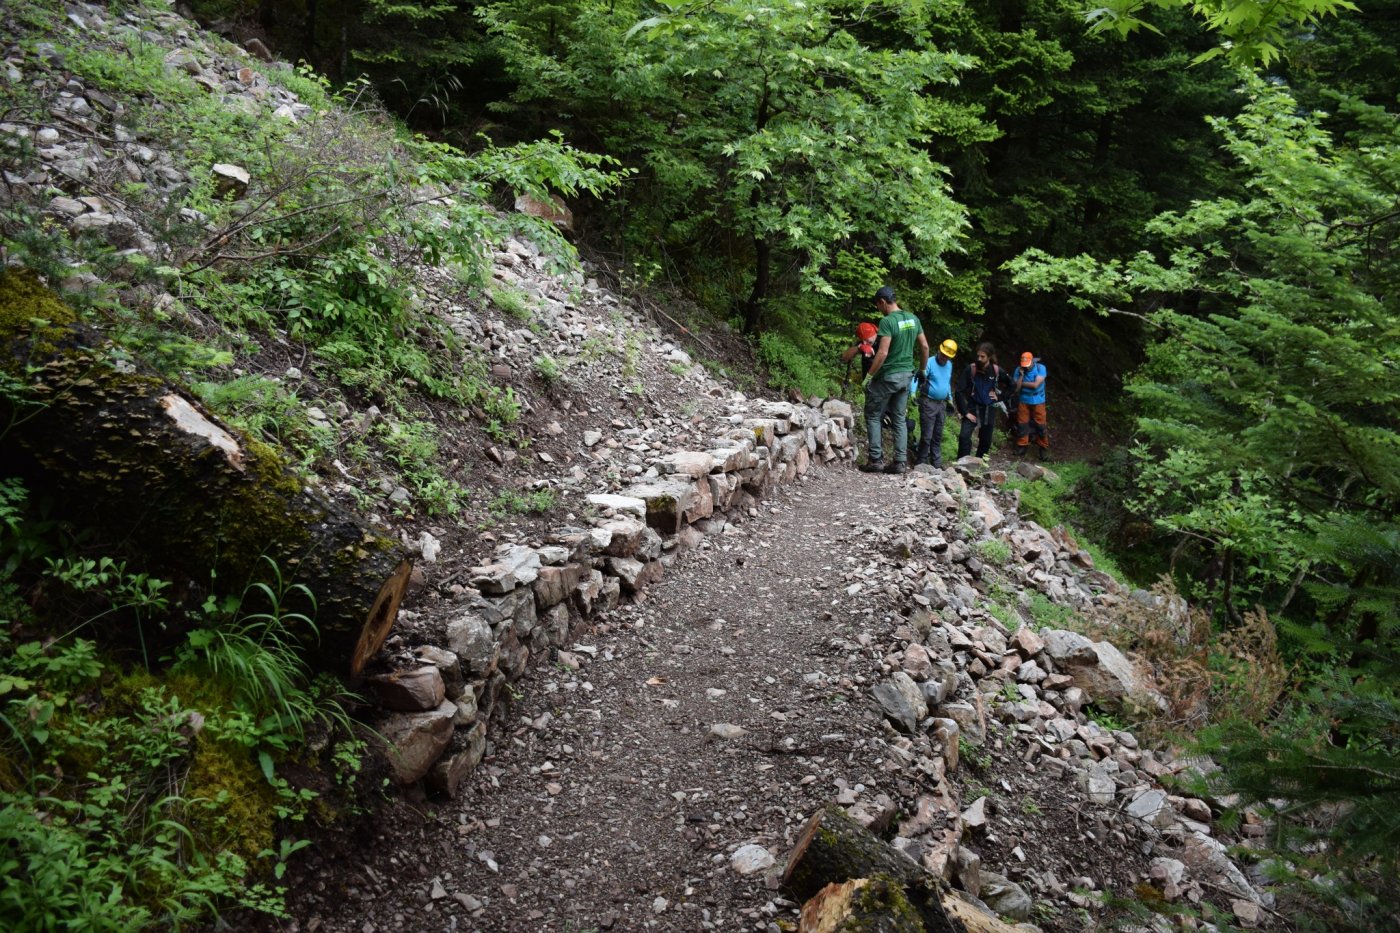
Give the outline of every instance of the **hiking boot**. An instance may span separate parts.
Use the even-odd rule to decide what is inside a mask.
[[[1018,458],[1024,456],[1027,451],[1027,446],[1014,446],[1011,452],[1011,455]]]
[[[878,473],[886,471],[887,466],[883,460],[874,460],[858,466],[859,471],[867,473]]]
[[[904,461],[897,461],[891,463],[884,468],[884,472],[888,474],[897,475],[907,473],[909,468]]]
[[[1045,462],[1050,461],[1051,457],[1048,448],[1041,447],[1038,452],[1038,457],[1041,462]]]

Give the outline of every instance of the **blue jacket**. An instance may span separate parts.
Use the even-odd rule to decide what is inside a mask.
[[[994,395],[998,378],[1002,372],[997,365],[991,366],[989,371],[979,372],[975,362],[965,368],[958,382],[955,395],[955,406],[960,414],[964,414],[973,410],[973,406],[983,407],[993,404],[995,400]]]
[[[1029,368],[1017,367],[1013,375],[1013,382],[1020,382],[1027,383],[1046,376],[1046,368],[1037,358]],[[1039,386],[1033,388],[1023,385],[1020,391],[1019,402],[1026,404],[1043,404],[1046,400],[1046,382],[1042,381]]]

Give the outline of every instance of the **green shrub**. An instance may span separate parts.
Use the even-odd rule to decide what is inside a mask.
[[[492,289],[491,296],[492,302],[503,314],[522,322],[529,322],[533,317],[533,312],[530,306],[528,297],[521,291],[509,286],[501,285]]]
[[[438,445],[438,429],[429,422],[404,419],[392,424],[382,422],[375,425],[371,435],[381,443],[390,462],[395,465],[398,477],[405,487],[411,491],[426,514],[433,516],[452,516],[457,514],[469,499],[469,492],[457,482],[443,475],[437,463]]]
[[[1032,593],[1029,611],[1039,628],[1072,629],[1077,617],[1075,611],[1070,607],[1052,602],[1049,598],[1038,592]]]
[[[1005,541],[1000,539],[988,538],[976,542],[974,549],[979,557],[985,562],[994,566],[1000,566],[1009,562],[1012,555],[1011,546]]]
[[[793,388],[805,396],[834,394],[837,387],[831,371],[831,364],[820,357],[815,350],[802,347],[788,337],[776,332],[765,332],[759,336],[759,357],[768,368],[771,382],[782,388]]]
[[[1014,634],[1021,626],[1023,621],[1018,610],[1012,604],[1005,602],[993,602],[987,605],[987,612],[1005,628],[1008,634]]]
[[[488,507],[490,512],[499,518],[514,514],[541,514],[554,507],[557,501],[555,491],[548,489],[542,489],[527,493],[522,493],[512,490],[503,491],[492,499]]]
[[[558,362],[548,355],[542,355],[534,359],[534,370],[541,380],[550,388],[557,386],[563,377],[562,369]]]
[[[257,374],[249,374],[224,382],[196,382],[192,388],[210,408],[234,425],[256,437],[294,453],[304,466],[309,466],[317,460],[329,457],[334,453],[337,438],[334,430],[327,425],[314,423],[308,418],[300,401],[276,381]]]
[[[303,841],[277,836],[283,821],[302,819],[314,794],[294,788],[277,772],[280,761],[304,754],[305,728],[314,723],[345,729],[349,721],[332,688],[310,680],[287,626],[309,629],[312,621],[281,608],[296,587],[257,585],[235,599],[210,598],[197,613],[202,620],[175,649],[165,673],[127,667],[65,623],[66,635],[38,637],[46,622],[17,600],[0,620],[0,853],[7,883],[0,890],[0,927],[18,930],[122,930],[190,925],[236,903],[281,916],[283,891],[254,880],[260,865],[276,879]],[[48,561],[46,588],[107,596],[109,614],[162,609],[161,584],[108,558],[66,558]]]

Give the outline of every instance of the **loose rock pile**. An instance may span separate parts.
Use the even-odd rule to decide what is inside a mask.
[[[893,845],[1006,918],[1027,920],[1034,898],[1063,902],[1064,910],[1100,910],[1107,879],[1073,874],[1075,846],[1114,847],[1134,854],[1148,869],[1120,881],[1150,885],[1167,902],[1225,898],[1238,923],[1250,927],[1264,921],[1273,896],[1259,891],[1228,857],[1212,826],[1212,802],[1174,791],[1175,779],[1214,767],[1207,761],[1177,761],[1141,746],[1132,732],[1102,728],[1091,709],[1122,714],[1153,712],[1165,704],[1141,669],[1111,644],[1068,630],[1008,627],[988,613],[978,583],[994,571],[977,557],[979,541],[1007,542],[1013,559],[994,572],[1020,587],[1022,601],[1035,589],[1055,603],[1106,618],[1127,599],[1150,604],[1153,594],[1124,591],[1112,578],[1094,570],[1092,560],[1061,530],[1050,532],[1019,516],[998,488],[1005,476],[968,457],[949,471],[925,473],[911,480],[931,494],[939,515],[917,535],[890,530],[886,546],[923,572],[904,586],[909,610],[886,649],[887,675],[871,692],[908,754],[929,771],[929,790],[910,800],[856,803],[851,813],[874,829],[889,823],[896,810],[904,812]],[[990,771],[991,751],[1000,765],[1001,787],[958,802],[948,779],[968,751]],[[1052,841],[1037,833],[1038,805],[1010,812],[1011,802],[1039,797],[1076,813],[1077,839]],[[1250,814],[1244,835],[1257,837],[1263,826]],[[1184,613],[1184,603],[1159,606],[1167,615]],[[1025,463],[1020,470],[1035,478],[1042,469]]]
[[[113,250],[117,261],[137,256],[153,262],[168,261],[172,250],[167,238],[171,219],[150,208],[150,203],[176,198],[207,182],[218,192],[241,197],[251,181],[245,168],[228,164],[215,164],[211,178],[193,177],[176,155],[131,122],[131,114],[119,94],[87,85],[72,72],[54,42],[38,42],[30,53],[16,44],[4,48],[4,81],[15,91],[38,95],[47,107],[49,119],[41,124],[15,119],[0,123],[0,149],[15,157],[20,170],[5,170],[0,204],[17,202],[42,205],[46,217],[76,236],[97,237]],[[185,75],[226,108],[258,118],[297,122],[312,111],[292,92],[269,81],[242,50],[204,32],[174,12],[146,9],[114,13],[102,5],[69,3],[65,38],[92,45],[137,42],[168,49],[164,62],[168,71]],[[199,230],[205,219],[190,208],[182,208],[176,221]],[[98,281],[91,272],[64,279],[66,289],[86,288]],[[121,193],[125,186],[143,191],[141,208]],[[281,62],[273,67],[290,71],[291,66]]]

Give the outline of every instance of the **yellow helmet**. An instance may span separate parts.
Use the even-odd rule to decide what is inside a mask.
[[[958,345],[953,339],[946,339],[939,345],[939,352],[943,355],[950,358],[954,357],[958,351]]]

